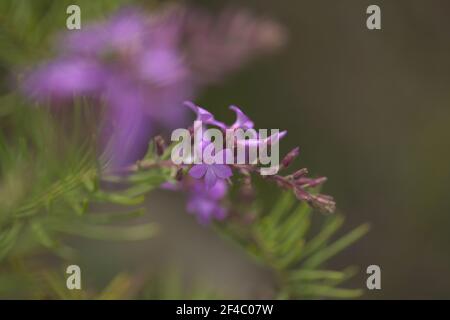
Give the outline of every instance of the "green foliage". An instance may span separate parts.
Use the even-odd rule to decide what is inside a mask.
[[[129,221],[140,217],[144,212],[135,207],[144,201],[144,195],[152,188],[158,186],[163,178],[157,171],[140,178],[146,181],[145,188],[133,185],[128,186],[118,181],[120,188],[113,186],[108,188],[102,187],[101,170],[95,156],[96,152],[91,141],[78,126],[87,122],[81,121],[76,117],[89,117],[89,106],[79,105],[74,107],[81,110],[78,116],[71,115],[70,119],[51,116],[46,110],[28,106],[16,98],[6,97],[0,100],[0,200],[0,260],[14,254],[13,249],[19,241],[22,247],[32,249],[37,243],[62,257],[68,257],[74,252],[59,241],[58,234],[63,233],[104,240],[139,240],[153,236],[157,229],[153,223],[144,223],[134,226],[122,226],[124,220]],[[112,203],[127,207],[120,212],[114,212],[111,207]],[[70,124],[71,133],[67,132],[66,123]],[[15,104],[14,110],[9,108],[9,104]]]
[[[188,285],[184,280],[180,271],[175,269],[169,269],[169,270],[153,277],[152,277],[151,281],[147,281],[144,285],[138,296],[140,299],[186,299],[193,300],[216,299],[226,299],[223,295],[218,294],[216,290],[212,290],[208,285],[203,283],[201,279],[192,282],[194,284]]]
[[[341,271],[337,271],[324,269],[324,264],[331,258],[336,255],[356,241],[368,231],[368,224],[363,224],[335,241],[330,241],[342,225],[344,218],[340,215],[332,215],[327,217],[323,225],[315,235],[310,236],[313,215],[311,207],[304,203],[299,203],[291,193],[284,193],[270,211],[255,218],[250,224],[246,224],[241,221],[231,219],[226,223],[217,227],[220,233],[236,242],[248,253],[259,262],[273,271],[276,281],[277,292],[280,299],[291,298],[317,298],[321,297],[336,298],[354,298],[362,295],[362,290],[356,289],[344,289],[337,286],[350,277],[356,272],[356,267],[349,267]]]
[[[180,271],[170,270],[161,274],[156,274],[151,277],[136,273],[134,274],[123,272],[116,275],[100,290],[89,286],[80,290],[67,290],[66,283],[66,279],[64,278],[65,270],[51,269],[48,267],[40,272],[38,267],[31,264],[24,264],[16,260],[11,263],[7,268],[0,268],[0,297],[12,297],[38,299],[58,299],[71,300],[82,299],[105,300],[128,299],[191,299],[195,300],[208,299],[224,299],[224,297],[217,294],[206,285],[200,281],[196,282],[192,285],[188,285],[183,281]]]
[[[63,276],[66,270],[47,269],[40,271],[34,271],[37,267],[30,270],[30,265],[20,265],[16,264],[10,267],[15,271],[2,270],[0,277],[0,297],[10,297],[13,295],[20,298],[37,299],[62,299],[66,300],[83,299],[96,299],[100,300],[123,299],[128,299],[135,295],[136,291],[139,287],[140,279],[126,273],[122,273],[115,275],[106,286],[100,291],[93,290],[92,288],[82,288],[82,290],[67,290],[66,284],[66,280]]]

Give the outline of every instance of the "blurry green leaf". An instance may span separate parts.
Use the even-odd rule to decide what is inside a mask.
[[[157,225],[152,223],[143,224],[135,226],[102,226],[83,224],[75,224],[67,225],[63,223],[58,224],[52,223],[49,227],[55,230],[69,234],[76,235],[98,240],[121,241],[135,241],[147,239],[155,235],[158,230]]]
[[[292,290],[296,295],[314,298],[320,297],[346,299],[357,298],[363,294],[363,290],[357,289],[346,289],[336,288],[331,286],[311,284],[304,284],[292,289]]]
[[[87,296],[84,290],[68,290],[66,284],[66,279],[60,274],[58,274],[53,271],[45,271],[43,274],[45,281],[45,285],[48,286],[55,298],[63,300],[78,299],[86,299]],[[64,274],[66,273],[61,273]]]
[[[132,219],[140,217],[144,215],[145,211],[144,209],[139,209],[130,211],[126,212],[102,213],[91,212],[84,217],[84,221],[88,223],[99,224],[108,224],[116,222],[124,221],[128,221]]]
[[[325,248],[319,251],[306,260],[302,265],[306,268],[314,268],[320,265],[324,262],[352,244],[368,232],[369,228],[368,224],[363,224],[355,229],[332,244]]]
[[[278,242],[279,240],[279,249],[281,254],[285,254],[291,251],[296,244],[303,241],[303,239],[310,225],[309,214],[310,216],[311,211],[310,207],[305,203],[301,203],[297,208],[286,220],[283,224],[279,231]]]
[[[44,227],[44,226],[36,221],[31,223],[31,229],[40,244],[49,249],[58,255],[66,259],[74,256],[75,254],[73,249],[69,247],[65,246],[61,244],[55,239],[48,232]]]
[[[94,194],[93,199],[98,201],[119,204],[128,206],[131,205],[137,205],[143,202],[145,198],[142,196],[132,197],[124,195],[121,193],[116,193],[99,191]]]
[[[263,218],[262,223],[271,226],[276,225],[281,219],[284,216],[291,210],[296,202],[295,198],[292,194],[288,192],[283,192],[280,198],[275,204],[273,208],[267,216]]]
[[[315,252],[318,249],[325,245],[326,243],[332,236],[342,225],[344,221],[343,217],[339,215],[335,215],[330,217],[330,219],[315,237],[308,242],[303,251],[302,258],[304,258]]]
[[[114,278],[96,299],[103,300],[111,300],[126,299],[133,284],[133,280],[132,277],[124,273],[122,273],[115,276]]]
[[[302,269],[300,270],[291,272],[289,276],[289,281],[294,282],[314,281],[319,280],[341,280],[345,278],[345,273],[336,271],[320,270],[307,270]]]
[[[24,225],[20,222],[15,222],[9,230],[7,230],[0,232],[0,262],[6,256],[13,247],[18,236],[23,226]]]

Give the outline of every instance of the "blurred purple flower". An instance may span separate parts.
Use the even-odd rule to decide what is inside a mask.
[[[228,186],[224,180],[218,180],[211,188],[207,188],[205,184],[201,181],[189,178],[175,184],[167,182],[161,186],[163,189],[173,191],[183,191],[187,193],[188,197],[186,208],[188,213],[195,215],[200,223],[204,225],[209,224],[213,219],[218,220],[222,220],[227,216],[227,211],[221,203],[228,191]]]
[[[220,203],[226,194],[227,190],[227,184],[222,180],[218,180],[212,188],[207,188],[204,183],[199,182],[195,183],[189,192],[189,198],[187,204],[187,211],[192,214],[195,214],[200,224],[209,224],[213,219],[222,220],[226,217],[226,210]]]
[[[94,94],[103,88],[103,83],[106,78],[105,70],[95,62],[87,60],[81,57],[72,57],[68,58],[62,58],[36,69],[27,79],[25,83],[25,89],[30,96],[38,100],[44,100],[49,97],[52,100],[62,100],[75,95],[85,95]]]
[[[285,30],[278,24],[269,19],[259,18],[244,10],[227,9],[217,17],[200,10],[190,12],[186,15],[185,32],[189,40],[186,45],[186,49],[191,67],[195,72],[198,81],[208,83],[220,80],[229,73],[237,69],[257,54],[271,52],[284,44],[286,39]]]
[[[204,86],[221,79],[228,73],[235,70],[258,53],[270,51],[283,43],[284,33],[278,25],[272,22],[255,18],[249,14],[239,11],[227,11],[216,18],[202,11],[183,8],[170,9],[145,16],[137,9],[123,9],[108,20],[88,25],[81,30],[68,32],[62,36],[59,42],[60,56],[55,60],[40,66],[26,77],[24,87],[27,94],[38,101],[59,104],[70,102],[74,96],[88,96],[98,103],[103,102],[107,109],[101,127],[102,142],[106,156],[112,166],[119,167],[130,164],[143,156],[150,138],[158,132],[183,126],[187,119],[186,108],[182,108],[182,102],[193,98]]]

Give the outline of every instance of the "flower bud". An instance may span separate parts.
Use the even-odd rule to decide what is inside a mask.
[[[299,170],[292,174],[293,179],[295,180],[299,179],[307,174],[308,174],[308,170],[305,168],[303,168]]]
[[[291,164],[294,159],[299,155],[299,151],[300,151],[299,147],[297,147],[293,149],[282,159],[282,166],[286,168],[287,167]]]
[[[163,155],[165,148],[166,148],[164,139],[160,136],[159,135],[155,137],[154,140],[156,152],[157,155],[159,156]]]
[[[314,187],[319,185],[325,182],[328,179],[325,177],[321,177],[314,179],[306,178],[302,177],[298,179],[297,178],[296,184],[301,186],[302,187]]]

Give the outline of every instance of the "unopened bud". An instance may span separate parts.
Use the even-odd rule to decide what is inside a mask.
[[[336,209],[336,204],[334,200],[331,196],[319,194],[313,197],[312,205],[316,206],[319,210],[329,213],[333,213]]]
[[[325,182],[328,179],[325,177],[321,177],[314,179],[304,178],[300,178],[297,180],[297,184],[302,186],[303,187],[314,187],[319,185]]]
[[[295,180],[299,179],[307,174],[308,174],[308,172],[307,168],[303,168],[299,170],[292,174],[293,179]]]
[[[159,156],[163,155],[165,148],[166,148],[164,139],[160,136],[156,136],[154,139],[155,144],[156,154]]]
[[[312,196],[309,193],[302,189],[297,187],[298,188],[294,188],[294,193],[298,200],[309,202],[312,200]]]
[[[282,159],[282,163],[281,161],[283,167],[288,167],[292,162],[299,154],[300,149],[298,148],[300,147],[297,147],[293,149]]]

